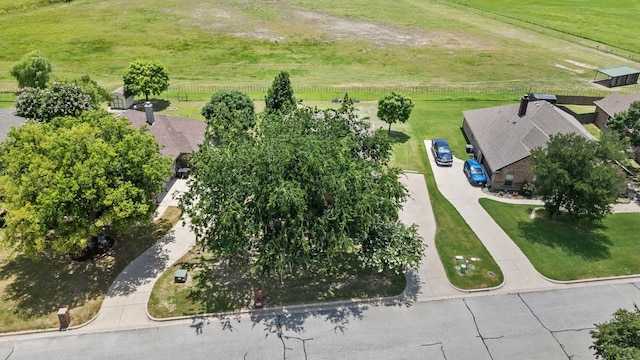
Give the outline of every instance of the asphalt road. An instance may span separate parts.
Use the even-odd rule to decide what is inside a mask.
[[[223,318],[195,319],[161,324],[157,327],[110,332],[81,334],[79,330],[18,337],[0,337],[0,359],[18,360],[67,359],[367,359],[579,359],[594,359],[590,346],[592,341],[589,332],[595,323],[609,320],[613,312],[620,307],[631,309],[634,303],[640,303],[640,283],[594,285],[576,288],[412,303],[398,306],[366,305],[323,311],[312,309],[298,313],[278,313],[260,312]]]

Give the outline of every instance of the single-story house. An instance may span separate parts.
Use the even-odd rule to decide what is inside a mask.
[[[502,190],[519,191],[525,183],[534,181],[534,179],[529,160],[531,151],[537,148],[545,148],[551,135],[562,133],[576,133],[590,139],[594,139],[576,119],[556,106],[544,100],[530,101],[528,96],[524,96],[519,104],[514,104],[481,109],[463,111],[464,118],[462,128],[469,142],[473,147],[473,152],[476,158],[481,162],[490,178],[488,185],[495,190]]]
[[[596,106],[596,111],[595,124],[602,130],[606,130],[608,120],[618,113],[628,110],[631,104],[636,101],[640,101],[640,93],[635,93],[626,95],[617,93],[613,93],[600,100],[593,102]]]
[[[174,161],[174,169],[177,173],[181,168],[186,167],[183,157],[194,152],[205,140],[206,123],[203,121],[185,118],[174,117],[155,113],[149,118],[146,111],[126,110],[120,114],[126,117],[134,127],[139,128],[144,124],[149,125],[149,133],[153,135],[161,147],[160,151],[163,156],[171,156]]]

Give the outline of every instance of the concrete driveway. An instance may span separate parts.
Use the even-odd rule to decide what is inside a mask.
[[[487,249],[491,253],[504,275],[504,285],[500,291],[510,293],[552,288],[558,285],[545,279],[538,273],[524,254],[479,204],[478,200],[486,195],[480,188],[470,185],[463,171],[463,160],[454,158],[453,167],[441,167],[436,165],[430,150],[431,140],[425,140],[425,149],[428,154],[438,189],[444,197],[448,199],[483,243]],[[532,205],[540,202],[532,201]]]

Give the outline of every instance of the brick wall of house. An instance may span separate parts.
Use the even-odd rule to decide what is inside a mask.
[[[606,130],[606,126],[609,116],[605,111],[598,107],[596,107],[596,112],[595,120],[594,122],[596,126],[602,130]]]
[[[520,191],[525,182],[533,182],[533,174],[531,170],[530,157],[527,157],[519,161],[509,165],[491,174],[491,186],[492,190]],[[506,174],[513,172],[514,176],[512,185],[505,185]]]

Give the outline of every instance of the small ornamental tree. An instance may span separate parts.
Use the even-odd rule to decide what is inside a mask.
[[[52,64],[40,51],[36,50],[26,55],[18,62],[13,65],[10,71],[11,75],[15,77],[20,88],[31,87],[42,89],[46,87],[49,80],[49,76],[53,69]]]
[[[398,122],[404,123],[409,119],[414,105],[411,99],[395,91],[378,101],[378,108],[377,115],[379,119],[389,124],[388,132],[390,133],[391,129],[391,124]]]
[[[159,62],[155,61],[137,60],[132,62],[124,72],[123,76],[124,86],[125,90],[136,96],[143,93],[147,102],[149,99],[149,95],[159,95],[169,87],[169,78],[168,73],[164,66]]]
[[[595,351],[596,357],[606,360],[625,360],[640,359],[640,310],[637,305],[634,305],[634,310],[630,311],[623,309],[619,309],[614,313],[612,321],[596,324],[596,329],[590,332],[591,336],[594,340],[593,345],[589,348]]]
[[[91,95],[85,93],[82,87],[72,83],[64,83],[54,82],[50,88],[41,89],[28,87],[23,89],[15,101],[16,114],[23,117],[41,122],[47,122],[56,117],[65,116],[75,116],[80,114],[85,111],[94,109],[93,100]]]
[[[145,134],[146,129],[136,129],[124,118],[118,119],[103,111],[88,111],[77,117],[59,117],[45,124],[28,123],[18,128],[13,128],[0,149],[0,160],[3,170],[0,176],[0,192],[2,196],[2,206],[6,212],[6,227],[3,239],[28,255],[45,252],[74,253],[84,248],[90,239],[107,231],[117,234],[127,231],[137,223],[146,223],[150,221],[155,210],[156,195],[161,191],[167,177],[171,172],[171,160],[160,156],[159,146],[152,135]]]
[[[218,92],[212,96],[211,100],[202,108],[202,114],[205,118],[207,123],[207,133],[209,138],[219,141],[221,137],[233,136],[234,132],[245,132],[255,126],[256,122],[256,117],[254,104],[252,99],[246,94],[242,92],[234,90],[224,90]]]
[[[264,112],[267,114],[273,114],[281,112],[289,112],[295,109],[297,105],[292,86],[290,81],[288,72],[284,71],[281,71],[274,80],[265,98],[265,108]]]

